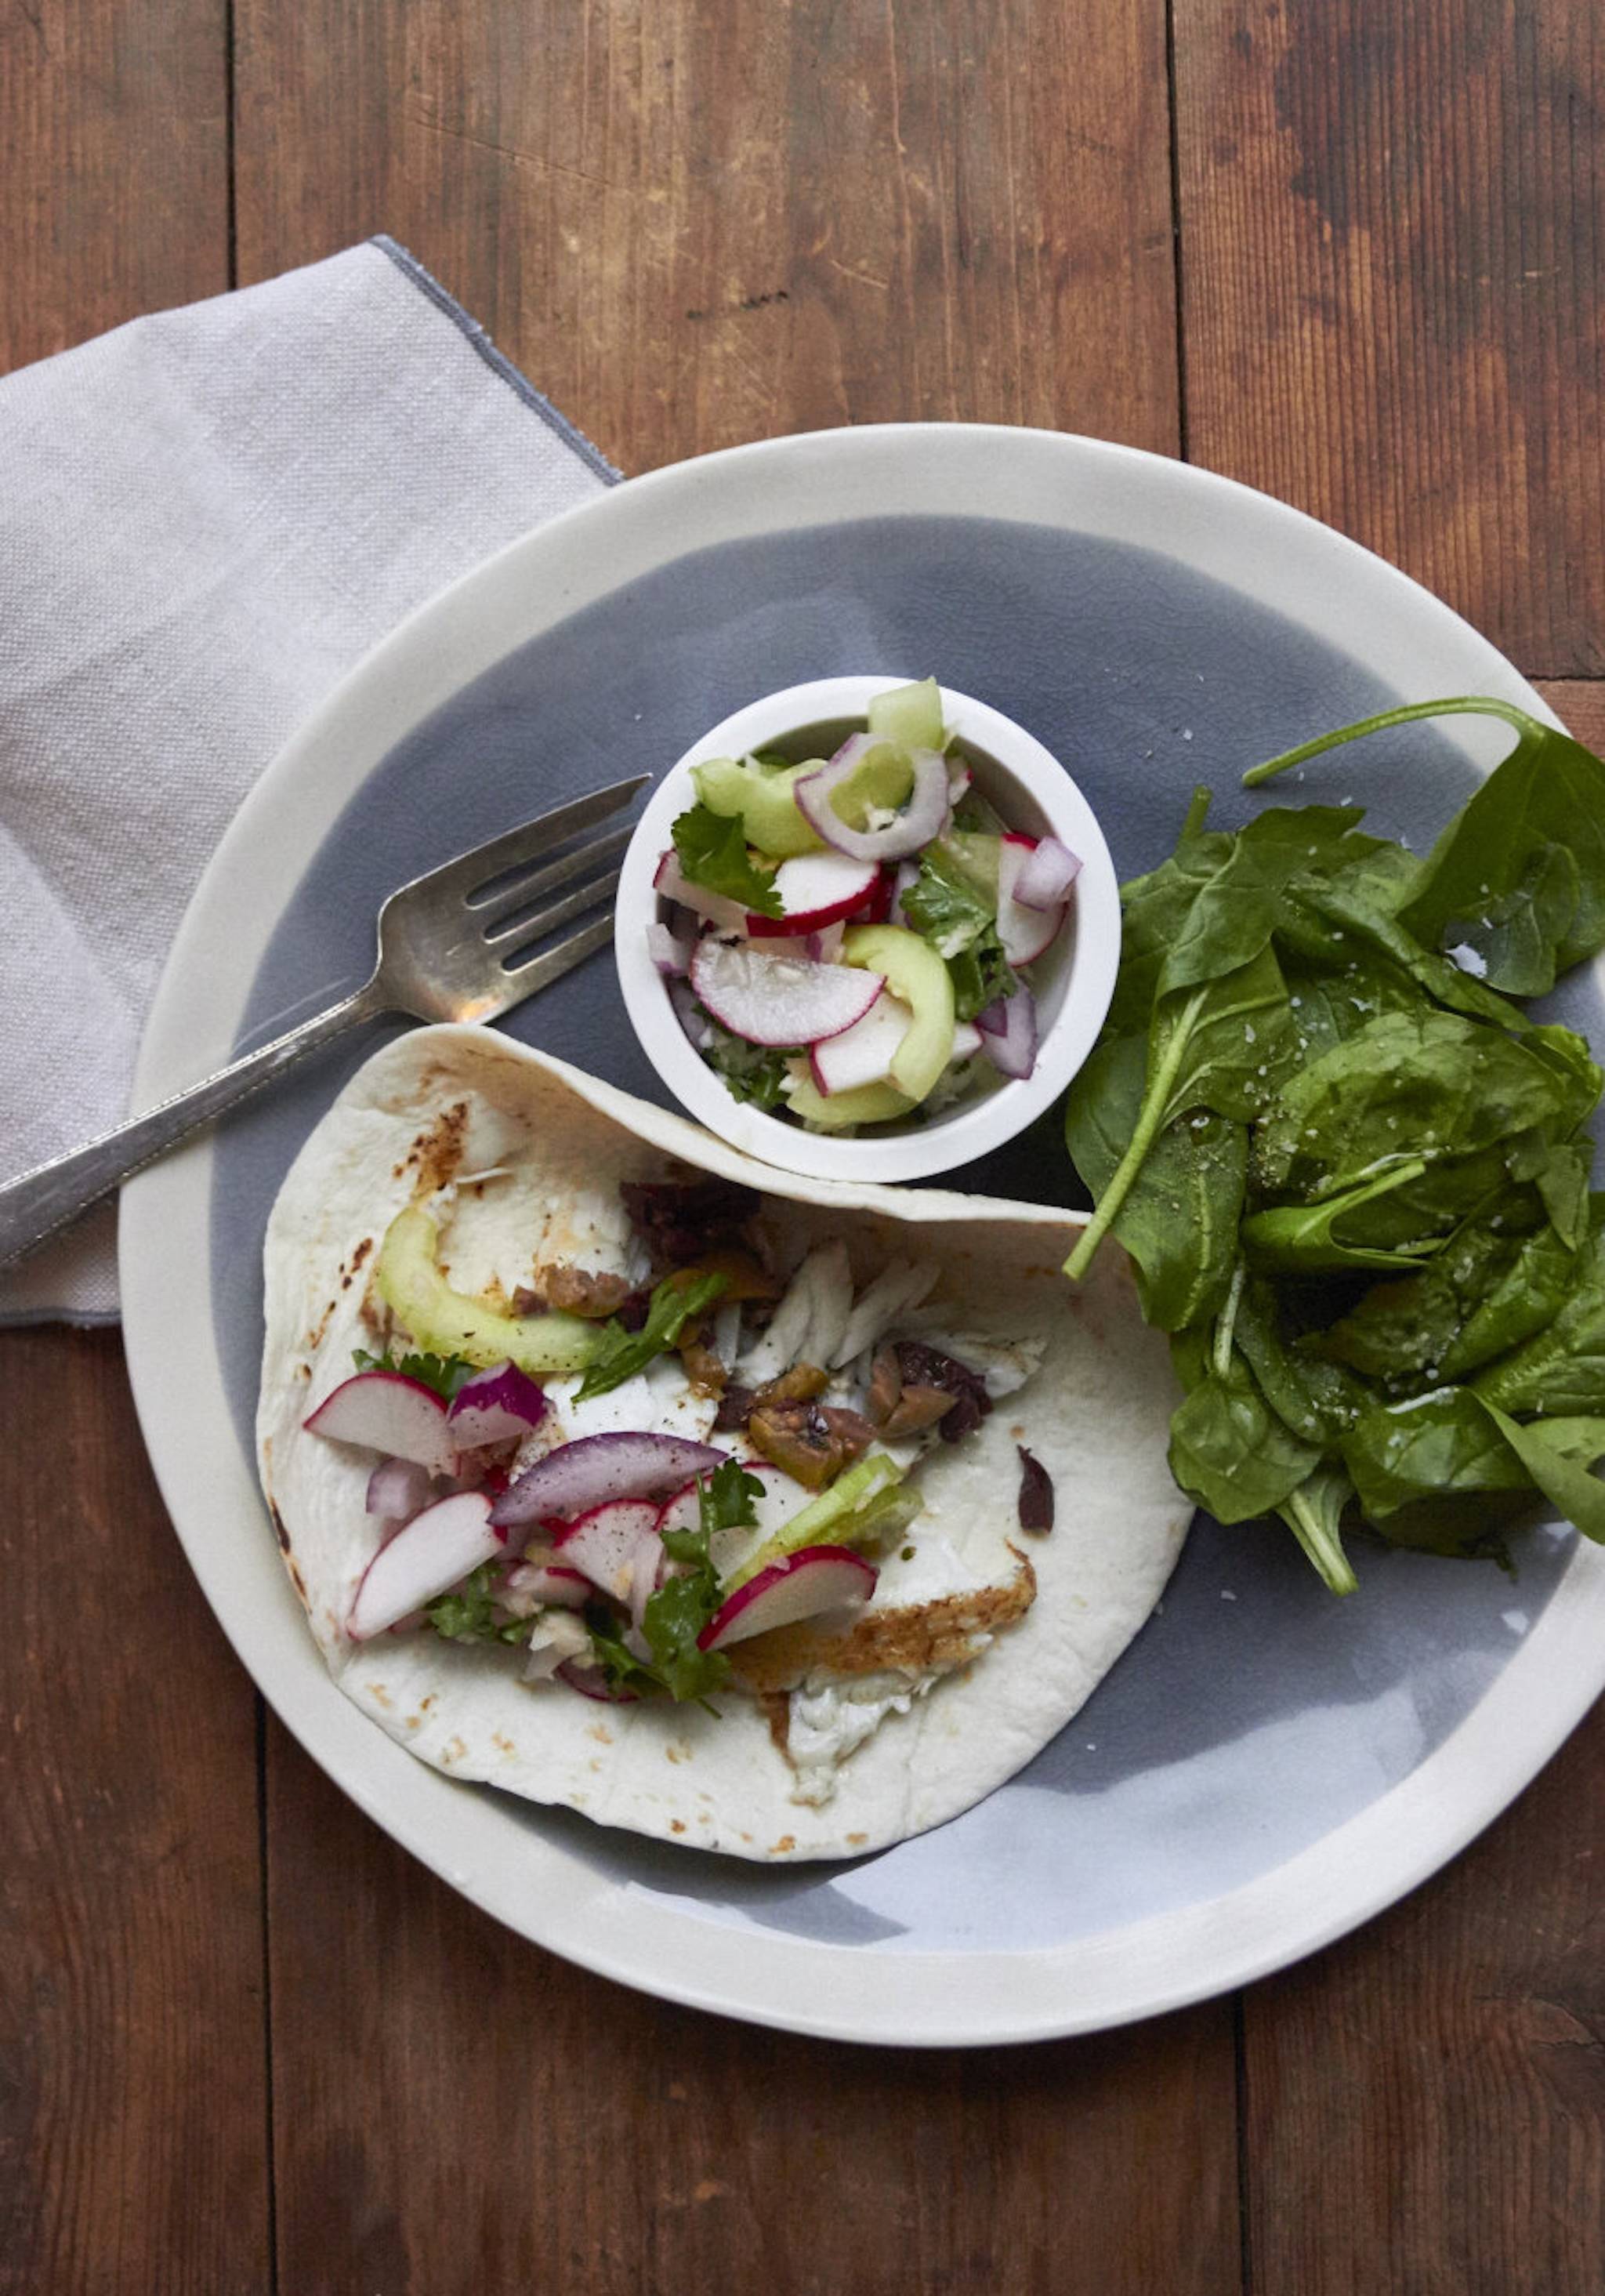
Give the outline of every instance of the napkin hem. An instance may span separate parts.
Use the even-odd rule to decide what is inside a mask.
[[[622,481],[623,474],[583,431],[553,405],[496,347],[483,326],[471,316],[407,249],[384,233],[375,234],[370,242],[386,255],[407,278],[450,320],[487,365],[603,481],[610,486]]]

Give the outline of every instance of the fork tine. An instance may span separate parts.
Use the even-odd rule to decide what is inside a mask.
[[[600,918],[550,949],[504,963],[509,987],[508,1005],[520,1002],[563,976],[593,954],[609,946],[613,937],[613,921],[610,915]]]
[[[641,775],[619,782],[556,808],[453,859],[402,890],[424,890],[442,902],[454,895],[464,901],[492,880],[541,857],[565,840],[603,821],[630,801],[651,778]]]
[[[532,912],[521,909],[483,936],[493,950],[500,944],[510,944],[509,955],[502,959],[504,965],[523,948],[543,939],[563,925],[614,896],[619,881],[619,870],[614,867],[562,898]]]
[[[519,871],[500,890],[483,900],[471,899],[466,904],[475,922],[481,923],[486,939],[494,941],[518,929],[517,912],[530,907],[538,898],[565,883],[621,856],[633,833],[630,824],[593,840],[531,874]]]

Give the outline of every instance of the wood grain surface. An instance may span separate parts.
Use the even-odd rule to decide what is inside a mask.
[[[341,1798],[259,1707],[190,1579],[144,1466],[113,1336],[0,1332],[0,1542],[10,1594],[0,1900],[0,2296],[144,2290],[429,2296],[520,2286],[577,2296],[990,2291],[1118,2296],[1596,2296],[1605,2279],[1605,1717],[1596,1714],[1516,1807],[1445,1874],[1353,1938],[1243,1996],[1099,2039],[1007,2051],[916,2054],[805,2043],[663,2005],[569,1968],[505,1933],[405,1856]],[[383,228],[408,244],[626,471],[748,439],[834,422],[954,416],[1079,429],[1191,456],[1299,503],[1406,565],[1504,645],[1586,741],[1605,746],[1601,176],[1605,55],[1592,0],[12,0],[0,15],[0,365],[14,365],[147,309],[263,277]]]

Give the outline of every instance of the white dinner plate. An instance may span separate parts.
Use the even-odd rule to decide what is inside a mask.
[[[1605,1556],[1555,1527],[1524,1543],[1514,1583],[1489,1567],[1363,1546],[1357,1596],[1328,1596],[1282,1530],[1198,1524],[1162,1608],[1083,1712],[1020,1777],[950,1825],[866,1861],[770,1871],[645,1841],[450,1780],[411,1759],[333,1689],[281,1569],[250,1460],[265,1216],[296,1147],[376,1037],[369,1035],[131,1184],[122,1202],[121,1267],[127,1349],[141,1419],[165,1496],[197,1577],[246,1667],[290,1729],[362,1808],[458,1890],[528,1938],[594,1969],[663,1996],[794,2030],[888,2043],[987,2043],[1104,2028],[1238,1986],[1342,1934],[1430,1874],[1505,1807],[1558,1746],[1605,1683]],[[762,692],[866,666],[937,677],[1003,709],[1067,762],[1100,815],[1123,877],[1170,849],[1195,781],[1214,784],[1224,824],[1248,816],[1242,767],[1392,700],[1485,690],[1544,708],[1499,654],[1441,603],[1355,545],[1269,498],[1179,463],[1071,437],[971,426],[900,426],[811,435],[744,447],[636,480],[542,528],[434,600],[369,656],[269,768],[213,858],[177,938],[143,1040],[135,1104],[148,1105],[365,976],[377,902],[392,885],[580,788],[670,763],[707,726]],[[1464,718],[1371,742],[1309,767],[1301,795],[1364,801],[1373,827],[1421,842],[1502,750],[1500,728]],[[607,955],[509,1018],[513,1032],[653,1099],[663,1095],[627,1028]],[[1069,1170],[1050,1124],[960,1178],[1005,1193],[1072,1201]],[[1552,1003],[1601,1041],[1598,973]]]

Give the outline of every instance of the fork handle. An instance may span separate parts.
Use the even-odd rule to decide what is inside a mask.
[[[314,1051],[355,1026],[393,1009],[373,978],[358,991],[152,1109],[82,1146],[23,1174],[0,1189],[0,1267],[9,1265],[69,1225],[127,1179]]]

